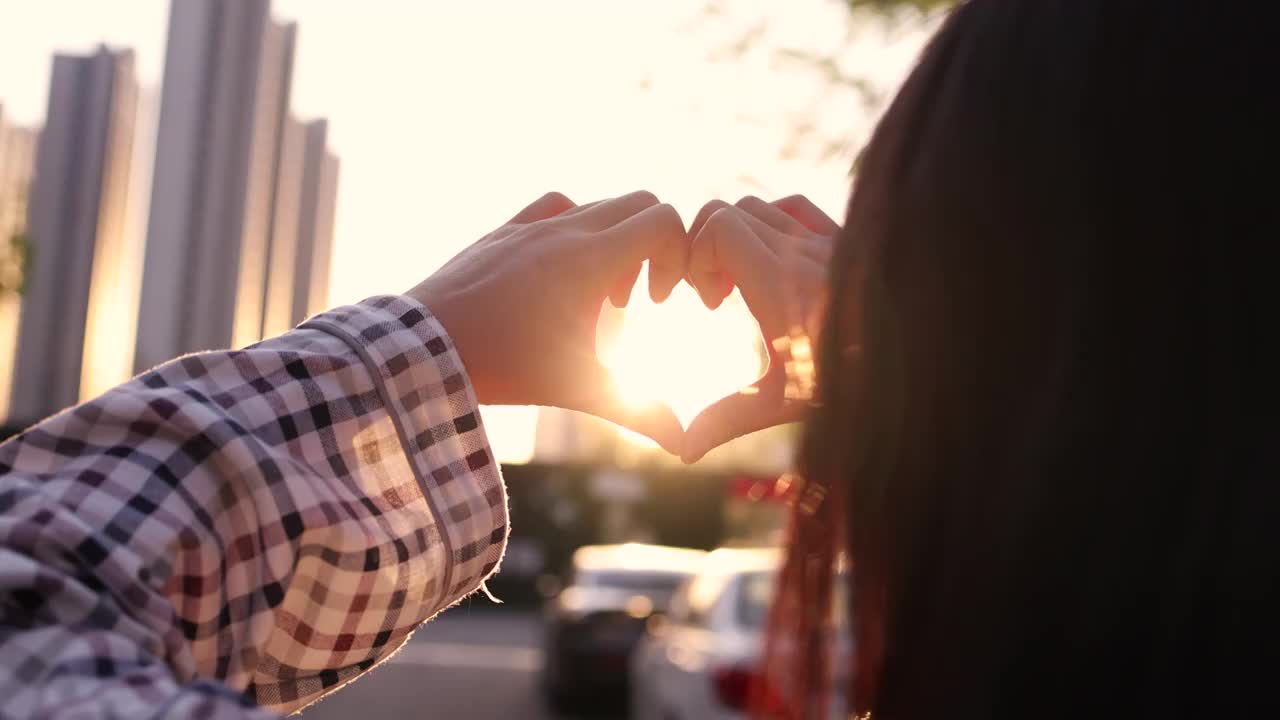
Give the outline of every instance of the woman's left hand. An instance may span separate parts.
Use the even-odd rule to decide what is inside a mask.
[[[644,261],[649,260],[650,295],[656,302],[666,298],[685,273],[690,244],[678,212],[649,193],[642,191],[579,206],[558,193],[549,193],[462,252],[408,293],[432,311],[451,337],[464,364],[480,403],[554,406],[590,413],[648,436],[674,455],[683,447],[683,428],[667,406],[633,407],[623,402],[595,352],[596,324],[605,297],[624,306]]]
[[[688,463],[696,462],[708,451],[734,438],[765,428],[803,419],[809,406],[805,389],[796,385],[813,381],[813,342],[821,321],[827,282],[827,267],[838,225],[804,196],[795,195],[770,203],[748,195],[733,205],[714,200],[702,208],[688,233],[692,240],[688,279],[708,308],[716,308],[736,285],[760,327],[768,351],[769,365],[763,376],[747,388],[719,400],[702,411],[687,428],[682,459]]]

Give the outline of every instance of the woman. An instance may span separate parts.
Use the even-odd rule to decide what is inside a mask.
[[[179,359],[34,428],[0,450],[0,717],[266,717],[300,708],[387,657],[418,623],[475,589],[496,566],[506,535],[505,499],[476,410],[477,403],[553,404],[596,413],[648,434],[690,461],[731,436],[806,415],[810,334],[819,345],[817,406],[808,423],[792,545],[774,618],[767,712],[816,717],[826,696],[824,652],[832,570],[841,554],[849,567],[855,656],[852,706],[875,717],[1274,716],[1277,638],[1276,407],[1267,371],[1262,294],[1277,229],[1262,184],[1244,181],[1272,129],[1259,83],[1272,77],[1262,24],[1201,3],[1085,0],[971,0],[951,16],[881,123],[861,165],[846,224],[831,254],[833,224],[801,199],[708,206],[687,234],[673,210],[645,192],[579,207],[552,193],[406,294],[338,309],[250,349]],[[593,320],[606,295],[621,303],[646,258],[655,300],[686,275],[710,306],[738,285],[778,353],[761,384],[710,407],[683,435],[668,409],[632,410],[616,400],[593,353]],[[827,307],[821,333],[805,332]]]
[[[957,7],[929,45],[867,146],[833,258],[819,361],[817,408],[808,419],[802,460],[808,482],[796,497],[791,548],[773,628],[769,692],[796,717],[818,717],[829,672],[821,651],[833,560],[847,559],[856,646],[851,697],[855,711],[877,718],[1278,717],[1273,675],[1280,666],[1280,469],[1274,344],[1263,340],[1277,325],[1266,309],[1280,234],[1270,184],[1251,170],[1273,168],[1275,57],[1272,33],[1235,6],[1163,0],[972,0]]]

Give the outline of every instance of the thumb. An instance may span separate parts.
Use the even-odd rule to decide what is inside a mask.
[[[786,400],[772,378],[766,377],[751,386],[720,399],[700,412],[690,424],[685,434],[684,447],[680,457],[687,465],[697,462],[709,451],[739,437],[774,426],[802,420],[805,414],[805,404]]]
[[[687,430],[681,458],[686,464],[695,463],[711,450],[735,438],[767,427],[771,424],[768,420],[771,408],[761,401],[756,386],[752,386],[717,401],[704,409],[693,419]]]

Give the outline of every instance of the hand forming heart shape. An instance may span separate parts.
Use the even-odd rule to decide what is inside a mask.
[[[608,365],[618,377],[620,392],[699,412],[686,429],[682,458],[691,464],[711,449],[749,432],[802,419],[815,383],[811,343],[816,334],[825,287],[825,268],[837,225],[804,197],[795,196],[770,204],[749,196],[732,205],[717,200],[704,205],[690,230],[691,250],[686,282],[700,295],[709,310],[715,310],[737,285],[757,323],[767,351],[767,371],[751,383],[724,396],[708,395],[685,374],[691,369],[696,371],[708,354],[718,356],[720,371],[739,379],[755,370],[756,356],[745,357],[746,347],[732,345],[743,333],[725,332],[724,319],[689,317],[689,307],[667,311],[651,305],[629,311],[621,344],[611,343]],[[632,312],[639,312],[640,325],[632,334]],[[688,399],[709,404],[688,408]]]
[[[822,306],[825,271],[837,225],[802,196],[793,196],[770,204],[750,196],[732,206],[717,200],[705,205],[688,233],[675,210],[645,191],[578,206],[556,192],[547,195],[468,248],[408,294],[425,305],[447,329],[480,403],[549,405],[588,412],[651,437],[669,451],[692,463],[715,446],[743,434],[800,418],[806,405],[787,381],[804,377],[811,363],[806,350]],[[636,407],[625,402],[596,353],[596,325],[604,298],[624,307],[644,262],[648,260],[650,298],[661,303],[682,278],[694,287],[708,308],[716,307],[737,286],[770,348],[769,368],[759,381],[708,406],[684,429],[666,406]]]
[[[765,428],[802,419],[807,408],[813,379],[812,344],[817,335],[825,295],[826,269],[838,225],[803,196],[791,196],[770,204],[749,195],[733,206],[715,200],[702,207],[688,234],[692,239],[687,281],[697,289],[707,307],[716,308],[736,285],[758,323],[768,352],[768,367],[763,376],[749,387],[720,399],[702,411],[687,428],[682,457],[687,464],[697,461],[708,451],[732,439]]]

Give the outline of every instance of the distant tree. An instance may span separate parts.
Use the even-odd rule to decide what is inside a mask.
[[[840,61],[840,52],[857,39],[859,32],[871,25],[894,29],[913,30],[925,25],[943,11],[955,4],[958,0],[837,0],[848,9],[848,15],[844,46],[834,53],[823,54],[804,49],[789,48],[779,51],[783,57],[804,62],[824,75],[834,86],[856,92],[867,106],[877,107],[884,102],[884,93],[863,76],[843,68]]]
[[[876,116],[885,106],[896,88],[879,87],[864,75],[841,64],[841,54],[858,39],[860,32],[873,25],[887,31],[916,32],[928,26],[958,2],[958,0],[836,0],[848,9],[843,46],[834,52],[823,54],[801,49],[785,49],[779,52],[783,58],[802,64],[823,77],[833,94],[850,93],[857,98],[866,113]],[[857,136],[819,136],[813,123],[798,123],[792,127],[792,145],[807,139],[807,145],[820,161],[843,155],[854,155],[850,173],[856,171],[861,152],[860,148],[865,139]]]
[[[895,88],[881,86],[844,60],[848,50],[871,30],[890,34],[919,32],[932,24],[959,0],[829,0],[846,9],[843,42],[833,50],[787,47],[776,50],[778,59],[818,74],[828,89],[828,96],[819,100],[807,115],[796,115],[789,119],[789,140],[779,151],[784,157],[809,156],[818,161],[844,156],[853,157],[865,139],[854,132],[836,133],[821,129],[817,117],[825,107],[837,105],[842,97],[853,97],[866,115],[875,116],[883,109]],[[753,49],[767,38],[768,28],[764,21],[752,24],[737,35],[734,41],[713,51],[713,59],[734,59]],[[712,0],[704,6],[707,16],[725,15],[726,7],[721,0]]]
[[[24,233],[16,233],[5,243],[0,248],[0,299],[14,295],[20,295],[23,291],[30,266],[32,255],[32,248],[28,236]]]

